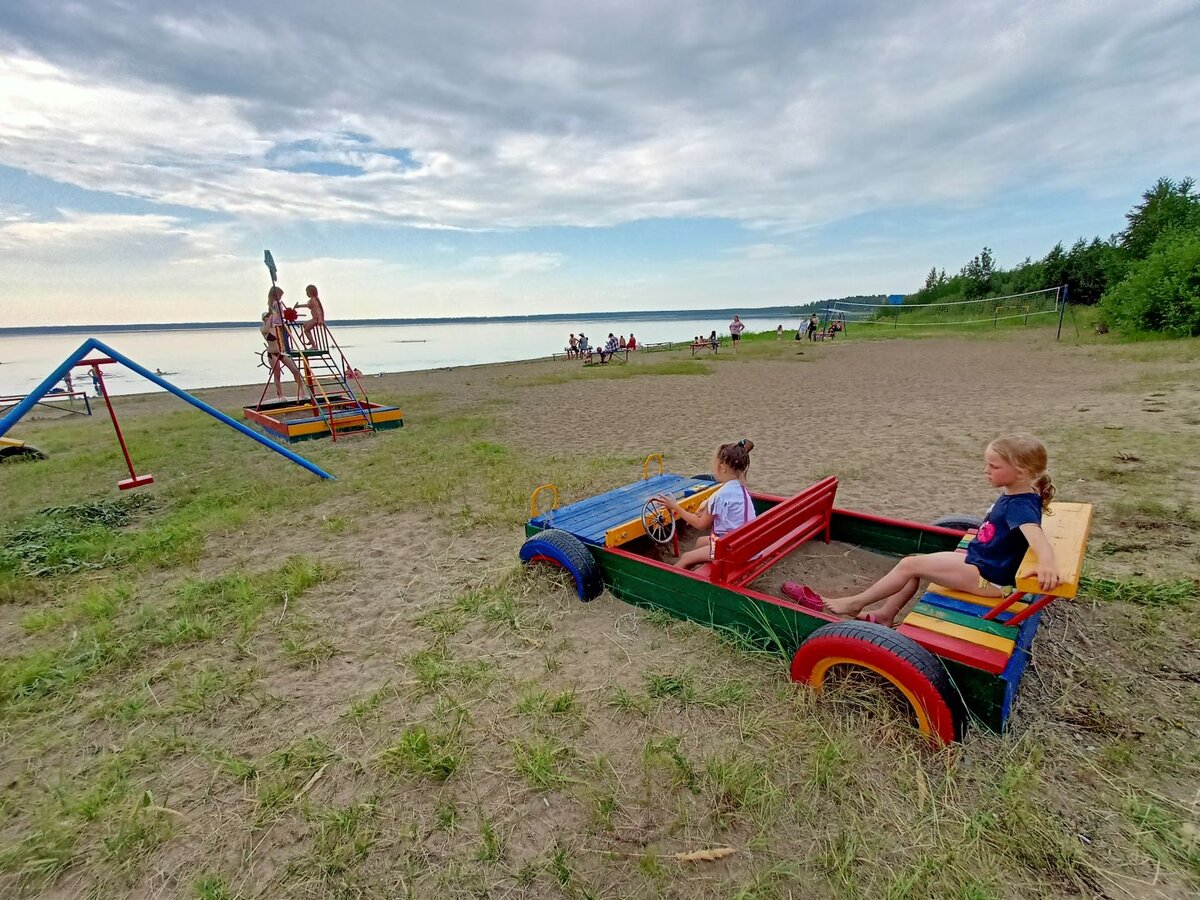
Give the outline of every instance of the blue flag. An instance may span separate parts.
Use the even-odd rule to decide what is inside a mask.
[[[272,283],[275,284],[277,280],[277,269],[271,253],[269,250],[264,250],[264,262],[268,269],[271,277]]]

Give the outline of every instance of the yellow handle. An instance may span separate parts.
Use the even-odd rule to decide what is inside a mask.
[[[536,518],[540,512],[537,502],[538,496],[548,489],[552,494],[552,504],[550,508],[552,510],[558,508],[558,493],[555,485],[551,483],[547,483],[537,487],[531,496],[530,506],[531,512],[531,518]]]
[[[663,453],[659,452],[648,455],[644,462],[644,481],[650,477],[649,472],[649,467],[652,460],[657,459],[659,467],[659,474],[663,475],[665,470]]]

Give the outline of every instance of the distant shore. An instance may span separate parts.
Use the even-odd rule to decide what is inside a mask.
[[[722,317],[736,314],[750,318],[795,317],[806,314],[828,303],[824,300],[798,305],[762,307],[758,308],[738,307],[703,309],[552,313],[529,315],[351,319],[330,319],[328,324],[341,328],[350,327],[446,324],[475,324],[562,321],[648,321],[689,317]],[[207,330],[229,328],[256,328],[261,324],[257,321],[100,324],[0,327],[0,337],[9,336],[102,332],[129,332]]]

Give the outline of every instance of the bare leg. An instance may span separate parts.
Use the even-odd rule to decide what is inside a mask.
[[[682,568],[691,568],[709,561],[711,539],[709,535],[703,535],[696,541],[693,549],[681,555],[675,566]]]
[[[840,615],[854,616],[871,604],[887,599],[906,590],[911,580],[930,579],[955,589],[990,597],[1001,597],[1000,591],[994,588],[981,589],[979,570],[965,561],[965,556],[952,550],[938,553],[906,557],[885,576],[866,590],[845,598],[825,600],[827,608]]]
[[[896,616],[899,612],[916,594],[920,586],[920,578],[911,578],[903,588],[885,599],[881,607],[869,613],[876,623],[890,627],[894,622]],[[864,611],[858,614],[858,618],[865,618],[869,614]]]
[[[277,355],[271,355],[271,371],[269,377],[274,379],[277,398],[281,400],[284,399],[281,383],[281,370],[280,357]]]

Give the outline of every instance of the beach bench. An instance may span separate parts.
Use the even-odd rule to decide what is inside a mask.
[[[987,598],[932,583],[899,626],[899,631],[942,656],[1006,677],[1014,673],[1014,685],[1025,664],[1036,623],[1035,616],[1056,599],[1075,597],[1078,591],[1085,551],[1090,534],[1093,511],[1092,504],[1057,502],[1043,518],[1042,527],[1054,551],[1062,581],[1053,591],[1043,593],[1034,574],[1038,560],[1032,549],[1028,550],[1018,570],[1015,590],[1005,598]],[[976,532],[967,531],[958,548],[963,552]]]
[[[699,342],[693,342],[691,345],[691,352],[693,357],[704,350],[708,350],[715,354],[717,353],[721,342],[721,338],[716,341],[706,340]]]
[[[695,571],[708,575],[713,581],[736,586],[745,586],[757,578],[774,564],[814,537],[821,536],[827,544],[830,538],[830,524],[838,482],[836,477],[829,476],[794,496],[779,503],[752,521],[722,537],[714,539],[712,561],[699,567]]]
[[[673,342],[666,341],[664,342],[660,342],[644,344],[639,344],[637,349],[648,352],[652,352],[673,349]]]

